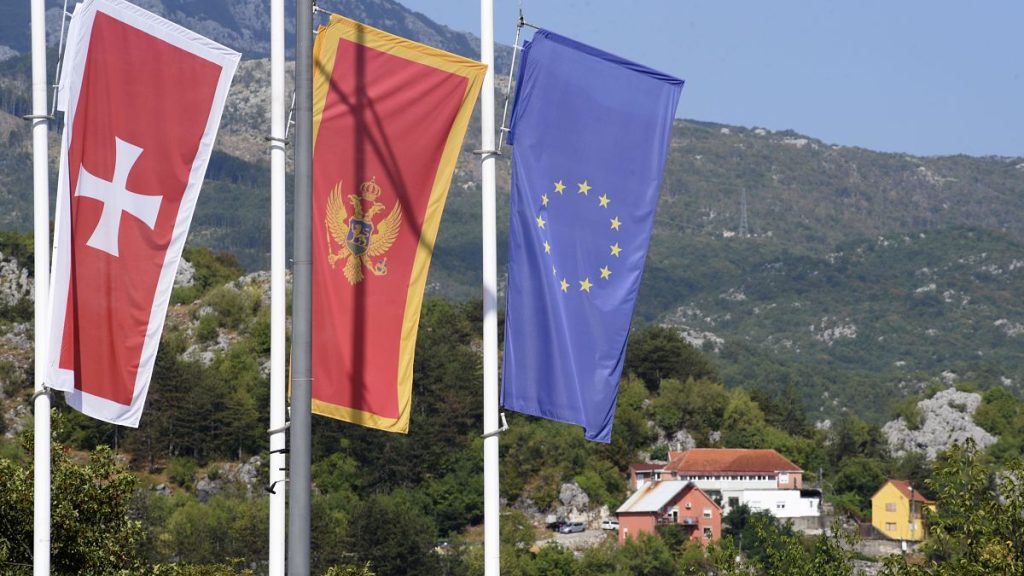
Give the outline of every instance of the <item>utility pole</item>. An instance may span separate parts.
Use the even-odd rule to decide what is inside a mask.
[[[739,232],[739,237],[744,238],[749,237],[747,205],[747,192],[744,186],[741,193],[741,212]]]

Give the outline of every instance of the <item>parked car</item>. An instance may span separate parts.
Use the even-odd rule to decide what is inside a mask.
[[[582,522],[566,522],[559,530],[560,533],[574,533],[581,532],[585,531],[585,524]]]
[[[567,522],[563,520],[556,520],[548,522],[546,526],[548,530],[550,530],[553,532],[560,532],[561,528],[567,524]]]
[[[619,521],[615,518],[605,518],[601,523],[601,528],[605,530],[619,530]]]

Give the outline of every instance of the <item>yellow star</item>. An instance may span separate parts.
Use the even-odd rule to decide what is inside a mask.
[[[600,269],[602,279],[609,279],[611,274],[611,270],[606,266],[605,266]]]
[[[621,249],[618,243],[616,243],[610,246],[611,250],[611,255],[618,257],[620,252],[621,252]]]
[[[549,253],[551,252],[551,248],[549,242],[547,241],[545,241],[543,245],[544,245],[544,247],[545,253]]]
[[[610,202],[610,200],[606,194],[602,194],[599,198],[600,206],[603,207],[607,208],[607,207]]]
[[[547,206],[549,202],[549,198],[547,194],[546,193],[542,195],[542,204],[543,206]]]
[[[565,186],[562,180],[558,180],[560,181],[554,183],[556,193],[563,194],[565,187]]]
[[[592,284],[589,280],[589,278],[584,279],[586,280],[580,281],[579,280],[580,287],[580,291],[588,292],[589,293],[592,286]]]
[[[560,283],[560,288],[563,292],[567,292],[567,290],[569,285],[567,281],[563,278]]]
[[[543,218],[542,216],[538,216],[536,219],[538,227],[544,230],[546,222]]]
[[[621,221],[617,217],[614,218],[610,220],[611,225],[611,229],[618,230],[620,230],[619,229],[621,225]]]
[[[591,188],[592,187],[588,185],[588,180],[586,180],[582,183],[577,184],[579,189],[579,193],[586,195],[588,195],[588,193]]]

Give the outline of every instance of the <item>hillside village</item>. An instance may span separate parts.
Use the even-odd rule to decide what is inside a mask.
[[[505,465],[521,472],[510,476],[509,502],[534,529],[533,543],[557,542],[583,556],[611,541],[627,547],[626,541],[662,533],[669,524],[681,527],[683,541],[691,539],[703,546],[722,546],[737,534],[732,523],[764,514],[807,538],[828,537],[835,522],[858,527],[860,553],[870,558],[917,547],[929,532],[925,509],[936,504],[928,483],[928,463],[944,450],[967,441],[994,454],[1007,444],[990,415],[1003,399],[969,389],[950,372],[883,427],[868,425],[856,418],[808,423],[776,421],[779,401],[762,394],[730,393],[702,375],[700,385],[721,395],[708,430],[696,404],[684,408],[680,428],[669,427],[663,411],[688,395],[678,391],[674,380],[660,381],[661,395],[649,395],[641,379],[623,388],[618,426],[636,436],[624,441],[644,450],[646,460],[618,457],[594,447],[577,445],[572,429],[556,431],[569,444],[548,453],[559,460],[564,452],[584,449],[583,475],[573,465],[543,481],[554,462],[543,456],[527,463],[516,456],[556,430],[540,422],[518,417]],[[240,443],[190,448],[189,436],[174,435],[175,451],[137,451],[165,432],[161,423],[189,405],[158,392],[170,405],[155,404],[154,421],[136,432],[91,425],[67,412],[64,437],[85,448],[98,441],[116,442],[151,499],[176,501],[175,508],[192,499],[206,506],[228,501],[260,502],[266,461],[258,451],[258,432],[240,430]],[[179,275],[168,324],[170,344],[202,383],[204,371],[247,373],[258,382],[266,378],[266,348],[240,372],[241,351],[253,349],[268,303],[265,273],[244,274],[199,249]],[[2,339],[5,370],[0,392],[5,444],[10,446],[30,422],[26,404],[32,356],[24,353],[30,334],[28,320],[16,321],[31,296],[28,270],[20,264],[25,254],[12,246],[0,273],[0,285],[10,320]],[[667,374],[707,374],[710,367],[695,357]],[[322,476],[331,468],[320,468],[319,484],[328,496],[351,482]],[[359,436],[352,427],[330,425],[333,431],[349,445]],[[856,468],[873,472],[855,484],[849,476]],[[634,373],[647,373],[643,363],[651,360],[631,358]],[[584,532],[560,534],[560,528],[579,522]],[[661,354],[661,348],[634,343],[637,350]],[[679,335],[662,345],[688,346]],[[258,408],[252,407],[251,426],[259,426]],[[992,432],[974,422],[979,411]],[[198,462],[173,455],[202,454]],[[169,385],[166,376],[158,375],[157,386]],[[656,330],[648,335],[658,342],[664,333]],[[358,452],[346,452],[351,467]],[[378,442],[371,434],[358,442]],[[610,468],[590,468],[601,460]],[[1008,404],[1024,414],[1019,401]],[[792,433],[775,427],[790,424]],[[168,532],[162,538],[179,538]]]

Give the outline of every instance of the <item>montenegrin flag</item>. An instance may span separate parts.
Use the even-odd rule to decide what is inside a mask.
[[[426,278],[440,219],[463,139],[486,70],[483,64],[380,31],[335,15],[328,26],[319,29],[314,49],[313,155],[312,374],[313,412],[373,428],[403,433],[408,431],[416,336]]]
[[[87,0],[77,6],[70,26],[58,101],[65,114],[59,177],[50,307],[47,386],[65,391],[68,403],[83,413],[114,424],[137,427],[142,414],[175,274],[215,139],[227,92],[241,55],[122,0]]]

